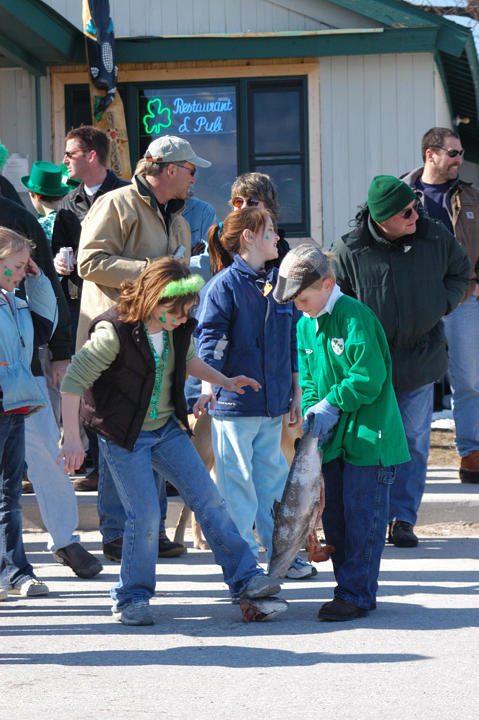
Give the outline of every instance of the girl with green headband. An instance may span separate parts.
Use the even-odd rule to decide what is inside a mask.
[[[154,622],[149,602],[154,593],[160,510],[155,473],[175,486],[188,506],[194,511],[232,593],[247,598],[269,596],[279,591],[279,586],[265,576],[226,511],[224,502],[189,439],[184,385],[186,373],[241,394],[246,385],[258,391],[259,383],[245,376],[227,377],[196,357],[192,336],[196,322],[190,315],[197,302],[203,279],[192,274],[183,263],[170,256],[152,263],[135,281],[124,282],[116,305],[92,321],[87,342],[73,358],[61,386],[64,429],[64,443],[59,459],[64,458],[64,472],[70,473],[82,463],[84,453],[79,430],[79,419],[98,434],[103,456],[107,462],[126,515],[126,520],[119,582],[111,590],[113,617],[128,625],[148,625]]]

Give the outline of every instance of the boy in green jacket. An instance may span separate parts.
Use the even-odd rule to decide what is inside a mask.
[[[326,502],[322,519],[327,543],[336,547],[332,559],[337,584],[333,600],[322,605],[319,611],[319,619],[334,621],[349,620],[364,616],[375,607],[380,561],[385,542],[389,503],[389,491],[395,475],[395,465],[410,460],[406,439],[391,379],[391,361],[385,334],[375,314],[360,302],[343,294],[336,284],[327,256],[312,244],[301,244],[286,255],[280,267],[274,297],[280,303],[292,301],[303,314],[297,326],[299,362],[299,381],[302,391],[303,430],[311,430],[323,452],[323,470]]]

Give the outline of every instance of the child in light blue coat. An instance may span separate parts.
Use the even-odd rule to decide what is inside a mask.
[[[0,587],[11,593],[24,596],[43,595],[48,593],[48,587],[35,577],[33,570],[26,557],[22,537],[21,485],[25,454],[25,434],[24,423],[27,416],[46,405],[47,401],[31,372],[30,367],[34,347],[48,342],[57,324],[57,303],[50,281],[45,277],[31,257],[31,248],[29,240],[13,231],[0,226]],[[25,279],[26,302],[15,295],[15,289]]]

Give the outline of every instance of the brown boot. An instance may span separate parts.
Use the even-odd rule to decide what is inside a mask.
[[[27,472],[23,471],[22,482],[22,494],[31,494],[35,492],[32,484],[28,477]]]
[[[459,473],[460,478],[462,483],[479,483],[479,451],[475,451],[470,454],[461,458]]]

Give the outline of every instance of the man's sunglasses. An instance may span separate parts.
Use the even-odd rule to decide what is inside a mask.
[[[83,147],[77,149],[73,151],[65,151],[64,153],[64,157],[69,157],[67,158],[72,159],[75,155],[76,154],[83,151],[83,154],[86,154],[86,152],[89,152],[89,148]]]
[[[232,206],[240,210],[245,202],[248,207],[254,207],[258,205],[260,201],[256,198],[253,197],[249,198],[244,198],[240,196],[236,196],[232,201]]]
[[[464,153],[464,149],[459,150],[455,149],[448,149],[442,146],[434,146],[438,149],[441,149],[445,151],[448,156],[448,157],[453,158],[458,156],[463,157]]]
[[[405,210],[398,213],[400,217],[405,219],[409,219],[414,211],[417,212],[418,204],[419,203],[415,203],[412,207],[408,208]]]
[[[195,176],[197,168],[196,167],[196,166],[192,168],[186,166],[180,162],[171,163],[177,166],[187,170],[193,178]]]

